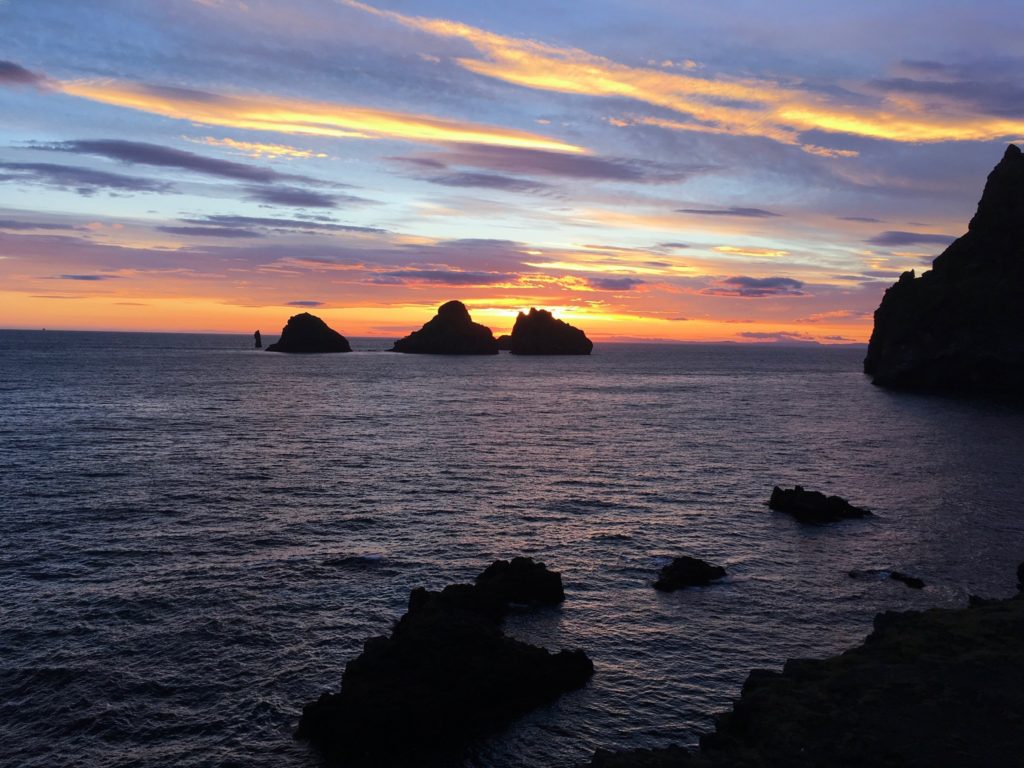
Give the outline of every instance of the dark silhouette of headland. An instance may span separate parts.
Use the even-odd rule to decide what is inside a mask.
[[[351,346],[345,337],[327,326],[323,320],[309,313],[302,313],[291,317],[283,329],[279,340],[265,349],[269,352],[298,353],[306,354],[319,353],[334,353],[351,352]]]
[[[916,278],[913,270],[903,273],[898,282],[888,289],[874,317],[874,328],[863,368],[877,384],[895,388],[957,391],[966,393],[995,392],[1024,395],[1024,155],[1016,145],[1009,145],[1001,162],[990,172],[980,203],[967,231],[934,260],[931,270]]]

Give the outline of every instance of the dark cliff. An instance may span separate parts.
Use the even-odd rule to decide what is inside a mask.
[[[897,283],[888,289],[875,315],[875,323],[864,367],[877,384],[896,388],[1024,394],[1024,190],[1024,155],[1018,147],[1010,144],[1001,161],[989,175],[979,206],[966,232],[935,259],[931,270],[916,278],[912,270],[903,274]]]
[[[328,353],[351,352],[351,346],[344,336],[330,328],[323,320],[309,313],[301,313],[290,318],[282,331],[280,339],[266,348],[267,352],[301,353]]]
[[[449,301],[439,308],[436,316],[425,324],[421,329],[395,342],[391,351],[406,353],[461,355],[484,354],[498,354],[498,344],[489,328],[473,322],[465,305],[459,301]]]
[[[517,317],[509,342],[509,348],[512,354],[523,355],[587,355],[591,353],[593,344],[580,329],[553,317],[549,311],[531,308],[528,315],[520,312]]]

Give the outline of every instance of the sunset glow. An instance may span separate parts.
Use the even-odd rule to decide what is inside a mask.
[[[802,12],[740,19],[719,8],[633,8],[602,2],[577,22],[524,7],[490,15],[456,2],[391,5],[338,0],[291,3],[169,0],[157,14],[129,5],[107,26],[80,7],[48,8],[13,0],[0,4],[0,20],[12,41],[0,66],[0,105],[10,118],[0,130],[0,274],[3,278],[0,327],[275,332],[295,311],[312,310],[349,335],[396,336],[421,324],[443,300],[458,298],[499,334],[530,306],[554,308],[598,339],[865,342],[880,295],[905,269],[921,270],[966,227],[985,174],[1008,142],[1024,136],[1024,114],[999,95],[1011,88],[1016,36],[999,24],[950,24],[911,36],[927,6],[916,2],[882,12],[866,27],[850,11]],[[66,22],[90,31],[69,47],[32,44]],[[833,30],[828,42],[804,33],[813,22]],[[969,61],[954,51],[985,50]]]

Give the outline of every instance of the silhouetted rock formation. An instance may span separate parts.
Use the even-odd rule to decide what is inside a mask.
[[[511,347],[511,336],[508,334],[503,334],[497,338],[497,343],[499,351],[510,351]]]
[[[839,496],[828,496],[816,491],[808,491],[798,485],[791,489],[783,489],[777,486],[773,488],[769,503],[771,509],[788,513],[803,523],[818,523],[835,522],[843,519],[864,517],[872,514],[869,510],[853,506]]]
[[[849,577],[856,579],[888,579],[897,581],[911,588],[918,589],[923,589],[925,585],[924,580],[898,571],[878,570],[867,569],[869,570],[853,570],[849,571]]]
[[[329,328],[323,320],[309,313],[301,313],[290,318],[282,331],[280,339],[266,348],[267,352],[301,353],[332,353],[351,352],[351,347],[346,338],[339,333]]]
[[[975,216],[971,220],[968,231],[933,261],[932,269],[915,279],[913,271],[905,272],[887,292],[875,314],[874,328],[864,366],[865,372],[873,375],[875,384],[900,388],[970,391],[998,391],[1024,395],[1024,238],[1024,155],[1018,147],[1010,144],[1002,160],[990,174]]]
[[[693,586],[707,586],[713,581],[726,577],[726,572],[724,568],[712,565],[702,560],[688,556],[684,556],[675,559],[660,571],[658,580],[654,584],[655,589],[662,591],[672,591],[682,588]]]
[[[567,691],[584,685],[593,672],[593,664],[582,650],[551,652],[505,636],[499,624],[510,603],[556,604],[564,598],[560,575],[525,557],[496,562],[478,576],[476,585],[455,584],[437,593],[420,588],[411,592],[408,609],[389,636],[368,639],[361,655],[346,664],[340,694],[326,694],[304,707],[296,736],[308,739],[327,755],[366,765],[414,764],[426,754],[455,749],[484,732],[491,730]]]
[[[975,601],[967,608],[879,614],[872,633],[862,645],[830,659],[788,661],[781,672],[752,670],[731,712],[717,716],[715,732],[702,736],[698,753],[663,750],[618,753],[615,763],[603,754],[592,761],[594,768],[842,768],[973,768],[1020,765],[1024,747],[1021,713],[1024,709],[1024,594],[1007,599]]]
[[[473,322],[465,305],[459,301],[449,301],[440,307],[435,317],[426,323],[421,329],[394,343],[392,351],[404,353],[463,355],[497,354],[498,346],[489,328]]]
[[[510,561],[497,560],[485,569],[475,580],[475,584],[478,589],[503,605],[513,604],[532,605],[556,605],[564,600],[564,591],[560,574],[548,570],[543,563],[537,563],[530,558],[516,557]]]
[[[254,333],[254,348],[258,349],[262,348],[262,339],[260,331],[256,330]]]
[[[892,571],[889,575],[890,579],[900,582],[913,589],[923,589],[925,585],[923,580],[898,571]]]
[[[513,327],[510,342],[510,350],[512,354],[523,355],[590,355],[594,344],[586,337],[583,331],[553,317],[549,311],[531,308],[528,315],[520,312]]]

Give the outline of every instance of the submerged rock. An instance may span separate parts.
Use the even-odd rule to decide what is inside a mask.
[[[459,301],[449,301],[440,307],[435,317],[429,321],[419,330],[395,342],[391,351],[404,353],[464,355],[498,354],[498,345],[490,329],[480,324],[473,322],[465,305]]]
[[[911,588],[918,589],[923,589],[925,584],[922,579],[897,571],[892,571],[880,569],[855,570],[848,571],[850,577],[856,579],[878,580],[887,579],[897,581]]]
[[[839,496],[827,496],[821,492],[805,490],[802,486],[797,485],[792,489],[783,489],[775,485],[768,503],[771,509],[788,513],[803,523],[818,523],[835,522],[843,519],[864,517],[872,514],[869,510],[853,506]]]
[[[912,270],[904,273],[886,292],[874,316],[874,327],[863,368],[878,385],[899,388],[961,391],[966,392],[995,391],[1024,396],[1024,238],[1024,155],[1017,146],[1010,145],[1001,161],[989,175],[980,203],[966,234],[955,241],[933,262],[932,269],[917,278]]]
[[[693,586],[706,586],[726,576],[726,572],[723,567],[712,565],[702,560],[687,556],[683,556],[675,559],[670,563],[661,569],[658,580],[654,584],[655,589],[662,591],[672,591],[682,588]]]
[[[592,661],[581,650],[553,652],[504,636],[500,623],[510,603],[558,603],[563,597],[560,575],[529,559],[517,557],[511,561],[497,561],[478,576],[476,585],[456,584],[437,592],[419,588],[411,592],[408,609],[390,635],[367,640],[361,655],[346,664],[340,693],[326,694],[304,707],[296,735],[309,740],[328,756],[363,765],[411,765],[427,755],[457,749],[471,739],[496,728],[567,691],[584,685],[594,671]]]
[[[1001,600],[975,601],[972,607],[879,614],[873,632],[861,646],[824,660],[789,660],[780,672],[753,670],[731,712],[717,716],[715,731],[700,738],[700,751],[689,755],[677,750],[647,750],[619,752],[615,763],[603,753],[590,764],[596,768],[851,768],[981,768],[1020,765],[1024,747],[1024,641],[1024,594]]]
[[[547,310],[531,308],[529,314],[519,313],[513,328],[510,340],[510,352],[519,355],[589,355],[594,345],[581,330],[556,318]]]
[[[266,348],[267,352],[301,353],[332,353],[351,352],[351,347],[347,339],[339,333],[328,327],[323,320],[309,313],[301,313],[290,318],[282,331],[280,339]]]

